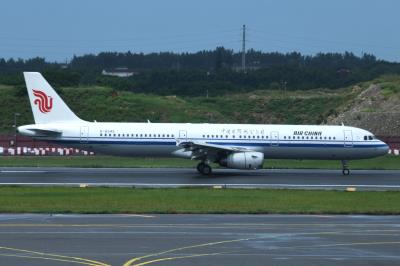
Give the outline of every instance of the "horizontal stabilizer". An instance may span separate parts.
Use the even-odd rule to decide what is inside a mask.
[[[35,125],[25,125],[27,126],[22,126],[18,127],[18,132],[24,135],[29,136],[35,137],[42,136],[54,136],[61,135],[63,131],[59,130],[50,128],[42,127]]]

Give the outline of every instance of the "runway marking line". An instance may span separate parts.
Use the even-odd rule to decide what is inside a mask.
[[[273,184],[245,184],[214,184],[210,183],[200,184],[171,183],[112,183],[108,182],[104,183],[100,182],[98,183],[88,182],[83,183],[90,187],[136,187],[147,187],[166,188],[173,187],[171,188],[188,187],[208,187],[221,186],[232,189],[239,188],[245,188],[249,189],[256,188],[345,188],[349,187],[370,188],[389,188],[396,189],[400,188],[400,185],[378,184],[285,184],[281,183]],[[82,182],[1,182],[0,186],[78,186],[82,184]]]
[[[22,256],[32,258],[42,259],[53,260],[68,262],[93,266],[109,266],[111,265],[105,263],[93,260],[83,258],[68,256],[41,252],[23,249],[22,249],[0,246],[0,250],[5,250],[18,252],[31,254],[40,255],[38,256],[32,256],[12,254],[0,254],[0,256],[14,256],[14,257],[18,256]],[[39,256],[43,256],[44,257],[39,257]]]
[[[153,257],[158,256],[177,251],[201,247],[210,246],[228,243],[232,243],[237,242],[250,240],[255,238],[244,238],[242,239],[226,240],[224,241],[212,242],[194,245],[181,247],[168,250],[156,253],[154,253],[132,259],[123,264],[125,265],[123,266],[131,266],[136,265],[134,266],[141,265],[146,265],[142,263],[140,264],[132,264],[134,263],[141,260],[151,257]],[[146,262],[146,264],[151,263],[153,262]],[[152,261],[157,263],[157,260]]]
[[[1,170],[0,173],[45,173],[48,171],[40,170]]]
[[[239,242],[251,240],[255,240],[268,238],[268,235],[263,237],[246,238],[206,243],[182,247],[168,250],[156,253],[154,253],[132,259],[123,264],[123,266],[135,266],[144,265],[161,261],[168,260],[188,258],[194,257],[201,254],[189,255],[190,256],[172,257],[162,258],[134,264],[134,263],[147,258],[154,257],[158,256],[177,251],[201,247],[217,245],[221,244]],[[342,231],[324,231],[322,232],[298,233],[293,233],[296,235],[319,235],[340,234]],[[377,242],[374,244],[400,244],[400,242]],[[211,253],[209,254],[202,254],[202,256],[222,254],[224,253]],[[342,244],[334,244],[332,245],[355,245],[356,243],[347,244],[346,242]],[[317,246],[297,246],[300,247],[319,247]],[[297,248],[295,247],[282,247],[277,249],[286,248]],[[372,243],[357,243],[367,245]],[[293,234],[282,234],[285,235],[293,235]]]
[[[0,254],[0,257],[9,257],[24,258],[35,259],[50,260],[55,261],[72,263],[79,264],[87,265],[92,266],[99,266],[104,264],[95,264],[83,262],[71,260],[54,258],[48,257],[32,256],[24,255]]]
[[[172,260],[183,259],[199,257],[206,256],[210,256],[219,255],[223,253],[210,253],[208,254],[196,254],[184,256],[170,257],[162,258],[149,261],[143,262],[138,264],[134,264],[134,266],[141,266],[145,265],[159,262],[164,261]]]
[[[323,226],[348,226],[353,224],[342,223],[338,224],[334,223],[325,223],[321,224],[313,223],[307,223],[301,224],[297,223],[293,224],[261,224],[222,224],[213,226],[209,226],[204,224],[156,224],[152,225],[146,224],[35,224],[19,223],[15,224],[9,223],[0,223],[0,228],[3,227],[5,228],[10,227],[41,227],[45,228],[58,227],[99,227],[122,228],[183,228],[199,228],[204,229],[212,228],[210,229],[233,228],[231,229],[244,227],[249,228],[258,229],[256,228],[266,229],[262,227],[283,227],[281,226],[288,227],[311,226],[319,227]],[[356,226],[370,227],[381,226],[392,226],[398,224],[384,223],[364,223],[360,224],[356,224]],[[377,229],[373,231],[398,231],[394,229],[379,230]]]

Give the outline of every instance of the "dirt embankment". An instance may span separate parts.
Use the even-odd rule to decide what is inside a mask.
[[[358,127],[371,131],[376,135],[385,136],[400,136],[400,93],[390,92],[383,89],[381,85],[373,84],[368,87],[365,90],[358,86],[353,86],[353,92],[358,95],[348,104],[341,110],[337,116],[332,116],[328,117],[328,124],[341,124],[342,122],[346,125]]]

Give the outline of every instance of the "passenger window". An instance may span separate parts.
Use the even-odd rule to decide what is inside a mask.
[[[167,134],[167,137],[169,137],[169,134]]]
[[[333,137],[334,141],[336,138],[337,137]]]
[[[235,135],[233,135],[232,138],[235,138]]]
[[[226,135],[226,138],[228,138],[228,135]]]

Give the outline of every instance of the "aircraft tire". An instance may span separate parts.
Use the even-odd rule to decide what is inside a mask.
[[[205,164],[204,165],[204,166],[202,170],[202,174],[205,175],[210,175],[212,173],[212,169],[209,165]]]
[[[196,170],[200,173],[203,173],[203,169],[205,165],[206,164],[202,162],[198,164],[196,168],[198,169]]]
[[[207,164],[203,162],[202,162],[197,165],[197,171],[203,175],[207,175],[211,174],[212,170],[212,168]]]
[[[342,172],[343,175],[349,175],[350,174],[350,170],[348,169],[343,169]]]

